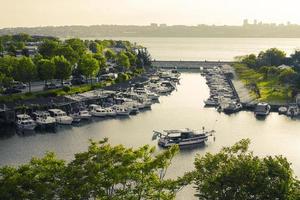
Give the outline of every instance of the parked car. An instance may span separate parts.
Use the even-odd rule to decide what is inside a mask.
[[[24,83],[17,81],[15,81],[11,84],[13,84],[13,88],[23,90],[21,89],[26,89],[27,85]]]
[[[86,84],[87,82],[85,77],[83,76],[73,76],[71,82],[73,85],[77,85]]]
[[[60,87],[54,83],[47,83],[44,88],[46,90],[52,89],[56,89]]]
[[[10,94],[21,93],[22,91],[22,90],[14,88],[6,88],[8,89],[4,90],[3,94]]]
[[[72,85],[73,84],[69,81],[66,81],[65,83],[64,81],[62,85],[65,87],[66,86],[71,87]]]

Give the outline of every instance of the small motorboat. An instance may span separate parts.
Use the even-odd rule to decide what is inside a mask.
[[[237,102],[229,102],[229,103],[222,106],[222,111],[227,114],[230,114],[238,112],[242,109],[242,104]]]
[[[67,115],[66,112],[63,111],[59,109],[49,109],[49,112],[51,116],[55,118],[57,123],[63,125],[71,125],[73,121],[73,118]]]
[[[262,116],[262,117],[266,116],[270,113],[271,107],[268,103],[258,103],[256,107],[254,112],[255,114],[255,116]]]
[[[153,140],[157,140],[155,139],[159,138],[158,143],[159,146],[164,147],[170,147],[174,145],[179,145],[179,147],[181,147],[193,145],[199,145],[203,144],[207,141],[209,136],[212,136],[215,131],[213,130],[209,131],[205,131],[204,126],[202,130],[203,131],[199,131],[186,128],[187,129],[173,130],[165,130],[161,132],[159,131],[153,131],[154,133],[152,139]]]
[[[52,128],[56,127],[56,119],[53,117],[51,117],[49,112],[45,111],[37,111],[33,113],[33,115],[38,127],[43,128]]]
[[[73,113],[69,115],[73,118],[74,122],[80,122],[82,120],[87,120],[91,119],[92,116],[88,110],[80,110],[79,112]]]
[[[107,115],[107,111],[103,108],[100,106],[95,104],[91,104],[89,107],[90,112],[92,116],[99,117],[106,117]]]
[[[31,131],[35,129],[37,125],[35,121],[28,115],[26,114],[20,114],[16,116],[17,120],[16,118],[16,125],[19,130],[26,130]]]

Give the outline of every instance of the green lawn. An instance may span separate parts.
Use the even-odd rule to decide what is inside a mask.
[[[234,64],[233,66],[239,78],[240,79],[241,79],[244,84],[250,88],[250,84],[251,85],[255,83],[259,89],[260,93],[260,97],[259,98],[253,90],[251,91],[251,95],[255,97],[257,101],[263,101],[271,103],[284,103],[289,100],[291,100],[291,90],[289,87],[288,89],[279,81],[278,77],[272,77],[265,79],[263,75],[255,70],[251,69],[244,65],[237,63],[239,64]]]

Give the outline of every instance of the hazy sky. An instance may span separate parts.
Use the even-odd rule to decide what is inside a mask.
[[[83,25],[106,24],[128,24],[145,25],[153,22],[157,23],[178,24],[194,25],[201,24],[214,24],[218,25],[229,24],[240,25],[243,19],[247,18],[251,20],[256,19],[268,22],[284,23],[289,22],[300,24],[299,0],[0,0],[0,27],[33,26],[62,25]]]

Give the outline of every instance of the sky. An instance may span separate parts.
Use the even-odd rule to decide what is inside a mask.
[[[0,0],[0,27],[27,27],[42,26],[81,25],[116,24],[125,25],[125,24],[136,25],[147,25],[151,23],[165,23],[171,25],[181,24],[184,25],[212,24],[219,25],[241,25],[244,19],[249,19],[251,23],[255,18],[259,21],[279,23],[285,23],[289,21],[296,24],[300,24],[300,14],[299,10],[300,4],[300,0],[202,0]]]

